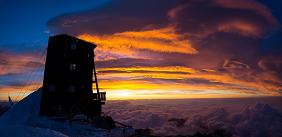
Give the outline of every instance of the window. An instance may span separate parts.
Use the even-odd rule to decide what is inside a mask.
[[[62,105],[58,105],[58,110],[61,111],[62,111]]]
[[[71,85],[70,87],[69,85],[69,92],[73,93],[74,91],[75,93],[75,86]]]
[[[77,42],[72,42],[71,45],[71,50],[76,50],[77,46]]]
[[[49,87],[49,91],[51,92],[55,92],[56,89],[54,84],[50,84]]]
[[[76,70],[76,64],[70,64],[70,70]]]

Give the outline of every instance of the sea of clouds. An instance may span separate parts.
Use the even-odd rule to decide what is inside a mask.
[[[195,99],[173,100],[145,100],[123,101],[108,101],[104,108],[105,114],[112,116],[115,120],[128,125],[131,125],[135,128],[150,128],[153,132],[153,134],[160,135],[184,135],[193,134],[197,132],[206,133],[212,132],[218,129],[223,129],[229,132],[235,137],[282,137],[282,98],[254,98],[250,99],[244,98],[246,99]]]

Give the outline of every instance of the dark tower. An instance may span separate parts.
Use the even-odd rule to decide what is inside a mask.
[[[101,105],[105,103],[105,92],[101,93],[99,90],[94,61],[94,49],[96,45],[76,38],[68,35],[63,34],[61,35],[53,36],[49,38],[45,68],[43,86],[43,90],[41,100],[40,115],[43,116],[56,117],[69,118],[77,114],[84,114],[90,117],[97,116],[101,116]],[[93,83],[95,86],[95,91],[93,94]]]

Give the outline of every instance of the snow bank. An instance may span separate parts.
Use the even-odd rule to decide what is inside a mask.
[[[19,102],[11,108],[5,113],[0,117],[0,125],[3,124],[14,124],[21,125],[19,124],[29,125],[29,124],[34,122],[34,120],[38,118],[39,110],[40,106],[40,102],[42,90],[41,88],[36,91],[30,94],[30,95]]]
[[[3,126],[3,124],[0,128],[1,137],[67,137],[66,135],[62,135],[64,134],[52,130],[35,127],[32,127],[20,125],[7,125]]]
[[[46,128],[34,127],[34,123],[36,123],[36,119],[38,119],[38,116],[40,104],[40,98],[42,91],[41,89],[38,90],[32,93],[27,97],[22,100],[10,109],[0,117],[0,129],[1,137],[53,137],[65,137],[67,136],[59,132]]]
[[[38,89],[38,90],[32,93],[11,108],[5,113],[0,117],[0,133],[1,137],[60,137],[67,137],[65,136],[74,137],[78,136],[83,137],[94,137],[92,136],[99,137],[119,137],[128,136],[134,133],[134,129],[130,128],[124,129],[120,128],[116,128],[110,131],[109,130],[99,129],[91,125],[87,124],[75,123],[71,124],[67,122],[58,122],[50,120],[46,117],[39,117],[40,103],[41,96],[42,92],[42,89]]]

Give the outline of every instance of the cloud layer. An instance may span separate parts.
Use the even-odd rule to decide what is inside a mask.
[[[155,100],[147,101],[149,100],[129,101],[113,101],[109,102],[105,105],[104,112],[118,121],[132,126],[136,128],[148,128],[152,129],[154,134],[161,135],[184,135],[195,134],[196,132],[207,133],[212,132],[217,129],[224,129],[231,133],[234,136],[246,137],[250,136],[257,137],[262,137],[266,136],[271,137],[282,136],[282,132],[280,130],[282,127],[281,103],[280,98],[267,99],[218,99],[172,100]],[[273,105],[264,104],[266,102],[267,102]],[[276,107],[276,109],[272,107]],[[260,102],[262,103],[255,103]],[[277,109],[278,104],[278,111]]]

